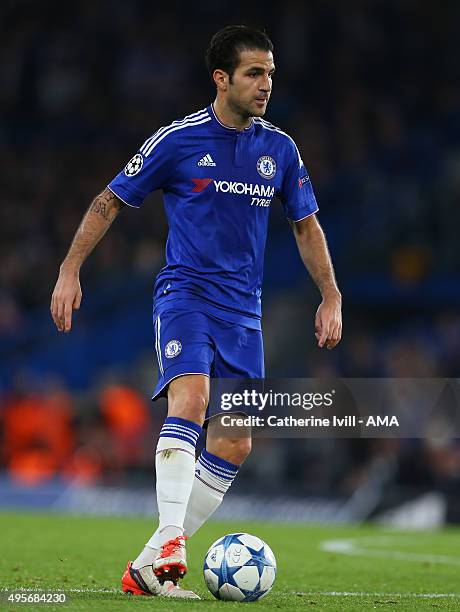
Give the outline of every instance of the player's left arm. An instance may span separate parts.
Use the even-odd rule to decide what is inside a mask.
[[[322,301],[316,313],[315,322],[315,334],[320,348],[325,346],[329,349],[333,348],[341,341],[342,331],[342,316],[341,312],[342,298],[336,282],[334,271],[325,236],[315,213],[299,221],[290,221],[302,260],[309,273],[316,284],[322,296]]]

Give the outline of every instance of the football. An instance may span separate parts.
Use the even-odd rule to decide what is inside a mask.
[[[267,595],[272,588],[276,577],[276,562],[273,552],[265,542],[256,536],[245,533],[234,533],[223,536],[213,543],[206,554],[204,564],[204,578],[209,590],[217,599],[244,602],[256,601]]]

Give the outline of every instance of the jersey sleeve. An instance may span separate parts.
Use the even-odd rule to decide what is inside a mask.
[[[166,186],[175,169],[175,149],[173,139],[170,135],[162,137],[162,130],[160,130],[146,141],[118,175],[108,184],[108,188],[124,202],[132,207],[140,207],[147,196],[152,192]]]
[[[280,197],[286,217],[293,221],[298,221],[313,214],[319,210],[313,188],[307,170],[304,165],[294,141],[289,140],[287,150],[287,161],[286,170],[283,179]]]

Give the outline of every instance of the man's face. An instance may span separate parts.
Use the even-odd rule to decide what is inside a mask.
[[[227,101],[230,108],[243,117],[262,116],[265,114],[272,87],[272,78],[275,68],[273,60],[273,55],[270,51],[254,50],[245,50],[240,52],[240,62],[234,73],[232,78],[228,85],[227,96]]]

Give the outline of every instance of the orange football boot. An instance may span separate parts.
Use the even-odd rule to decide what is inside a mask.
[[[161,585],[166,581],[171,581],[176,585],[178,580],[184,577],[187,571],[187,566],[185,546],[184,542],[188,539],[187,536],[178,536],[177,538],[167,541],[161,547],[159,552],[153,563],[153,570]]]

